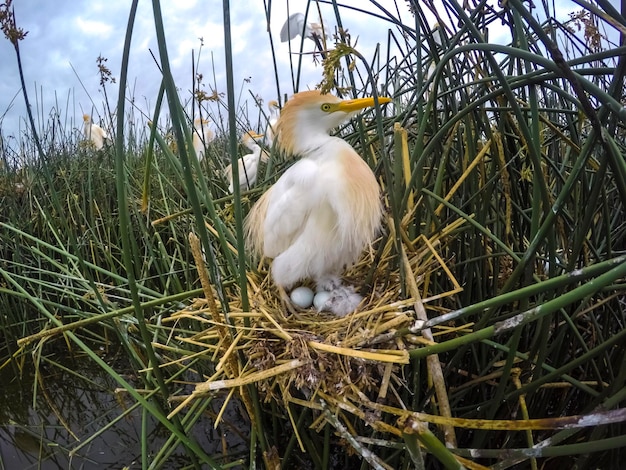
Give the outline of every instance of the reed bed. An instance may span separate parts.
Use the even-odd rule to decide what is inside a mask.
[[[42,146],[40,163],[12,169],[6,159],[0,187],[3,203],[0,301],[4,312],[29,311],[28,320],[16,313],[2,316],[4,337],[3,365],[23,372],[30,354],[44,364],[50,348],[80,350],[119,383],[119,391],[172,433],[163,449],[151,456],[146,436],[142,451],[142,468],[166,468],[174,450],[184,448],[191,467],[342,468],[619,468],[626,452],[625,428],[626,190],[624,91],[624,16],[609,2],[585,3],[563,23],[546,3],[532,7],[515,0],[504,5],[413,2],[410,18],[372,2],[367,14],[330,2],[308,2],[307,16],[331,4],[333,15],[323,19],[337,25],[320,66],[321,88],[348,96],[370,95],[373,90],[394,100],[381,114],[365,113],[337,131],[375,170],[384,193],[385,230],[346,277],[360,287],[365,299],[357,312],[342,319],[290,306],[270,280],[268,260],[250,259],[243,246],[242,222],[249,207],[290,163],[273,149],[254,189],[229,195],[221,170],[239,155],[237,132],[249,128],[235,102],[228,2],[224,2],[228,84],[224,97],[212,96],[224,111],[223,132],[209,146],[201,164],[192,152],[189,103],[183,103],[170,72],[159,1],[153,3],[163,81],[154,116],[166,105],[171,119],[167,131],[150,121],[143,141],[129,140],[124,95],[117,100],[116,142],[102,153],[80,147],[70,135],[63,150]],[[246,410],[249,456],[208,455],[190,435],[201,416],[212,415],[216,427],[224,424],[225,409],[235,406]],[[366,58],[348,32],[351,15],[366,14],[387,33],[379,48]],[[94,345],[120,345],[143,386],[138,388],[94,352]],[[136,5],[132,2],[120,86],[123,91]],[[311,56],[295,54],[290,92],[299,92],[299,66]],[[507,39],[500,44],[488,40],[496,30]],[[265,4],[268,21],[274,24],[271,2]]]

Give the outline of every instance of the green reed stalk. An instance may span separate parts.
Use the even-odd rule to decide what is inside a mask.
[[[626,274],[626,262],[622,262],[609,271],[561,296],[546,302],[531,309],[508,319],[498,322],[493,325],[455,339],[439,343],[435,345],[411,350],[410,355],[414,358],[422,358],[431,354],[436,354],[478,341],[516,329],[530,322],[535,321],[556,311],[572,303],[585,298],[600,290],[609,286]]]
[[[164,398],[169,396],[169,389],[159,366],[159,362],[152,346],[152,339],[148,330],[141,303],[138,293],[135,271],[138,267],[136,260],[138,260],[136,244],[132,243],[131,234],[133,233],[128,206],[124,148],[124,121],[125,95],[130,48],[135,16],[138,2],[134,0],[131,6],[125,40],[123,54],[117,108],[116,167],[117,181],[118,208],[120,216],[120,224],[122,239],[122,255],[126,266],[132,303],[134,307],[135,316],[148,358],[148,364],[156,380],[156,384]],[[197,469],[201,467],[197,459],[203,455],[191,438],[186,437],[178,415],[172,419],[172,426],[181,442],[185,445],[188,454]],[[153,6],[157,35],[162,31],[160,17],[160,6],[158,0],[153,0]],[[163,35],[159,39],[159,48],[161,52],[166,48]],[[165,54],[164,69],[167,63],[167,58]],[[150,407],[151,413],[154,414],[154,407]],[[163,412],[159,411],[159,415],[163,416]],[[168,98],[173,101],[169,93]],[[181,436],[185,436],[182,440]]]

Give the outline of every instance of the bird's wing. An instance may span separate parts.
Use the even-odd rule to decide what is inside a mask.
[[[224,176],[227,180],[232,181],[232,164],[228,164],[224,170]]]
[[[273,259],[290,246],[306,225],[306,221],[314,204],[319,200],[315,196],[316,182],[319,178],[319,168],[317,163],[304,158],[288,169],[272,188],[263,225],[264,255]]]
[[[225,168],[224,173],[225,178],[229,183],[229,191],[231,194],[234,193],[234,187],[232,177],[232,164],[230,164]]]
[[[256,181],[257,174],[258,168],[258,157],[255,153],[246,155],[240,159],[239,164],[239,174],[240,186],[245,187],[251,187]]]
[[[101,135],[104,140],[108,140],[109,139],[109,135],[108,134],[103,128],[99,127],[98,128]]]
[[[194,132],[192,138],[192,142],[193,148],[197,158],[201,161],[204,157],[204,152],[205,150],[204,145],[200,138],[196,132]]]
[[[263,140],[268,147],[272,146],[275,137],[276,131],[276,125],[278,120],[278,116],[270,116],[265,131],[264,135]]]
[[[304,26],[304,15],[301,13],[295,13],[290,15],[284,24],[281,29],[280,36],[281,42],[286,42],[290,40],[295,38],[298,34],[303,34]]]
[[[242,188],[249,188],[255,184],[257,177],[259,156],[253,153],[244,156],[238,159],[238,168],[239,186]],[[232,169],[232,164],[229,164],[225,169],[224,174],[229,183],[229,188],[230,194],[234,192]],[[259,147],[259,153],[261,150]]]

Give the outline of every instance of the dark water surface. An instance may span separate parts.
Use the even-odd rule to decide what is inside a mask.
[[[41,368],[42,380],[35,386],[34,366],[24,365],[22,377],[18,376],[10,366],[0,370],[0,470],[53,469],[141,469],[141,445],[142,411],[139,407],[101,433],[92,442],[87,442],[90,437],[106,427],[134,404],[134,400],[124,392],[116,393],[117,383],[99,368],[88,361],[61,357],[50,357],[52,362]],[[247,456],[248,423],[236,402],[229,406],[220,425],[216,430],[212,418],[219,410],[223,400],[216,400],[194,427],[192,435],[206,453],[223,463]],[[170,432],[149,415],[147,427],[150,457],[160,451]],[[180,469],[191,464],[183,448],[178,448],[161,468]],[[131,373],[124,377],[138,388],[143,386]]]

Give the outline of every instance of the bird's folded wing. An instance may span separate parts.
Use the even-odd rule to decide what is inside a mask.
[[[306,222],[311,210],[318,200],[314,195],[317,188],[316,182],[319,178],[319,166],[314,162],[304,158],[288,169],[272,188],[264,224],[264,255],[273,258],[288,248],[306,226]]]
[[[257,155],[253,154],[249,154],[239,159],[239,175],[240,185],[243,186],[247,184],[252,185],[256,182],[257,171],[258,167],[258,159]]]

